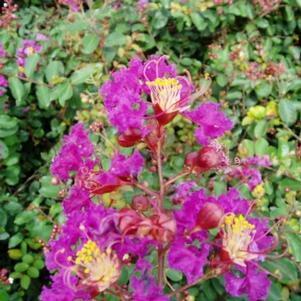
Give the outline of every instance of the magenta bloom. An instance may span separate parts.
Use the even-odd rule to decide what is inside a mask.
[[[67,215],[74,211],[78,211],[81,212],[91,204],[91,201],[88,192],[80,187],[76,186],[74,186],[69,190],[69,195],[65,198],[63,202],[64,212]]]
[[[84,163],[86,161],[90,159],[94,151],[94,148],[89,138],[88,134],[85,130],[83,124],[79,123],[71,128],[70,134],[64,137],[63,145],[60,151],[53,161],[51,165],[51,170],[52,174],[58,178],[63,181],[67,181],[69,179],[71,171],[77,172]]]
[[[156,283],[153,277],[147,275],[143,275],[141,278],[133,277],[131,279],[131,286],[133,289],[133,301],[169,301],[169,298],[163,294],[162,288],[159,287]]]
[[[4,95],[5,91],[6,93],[6,89],[8,86],[8,82],[4,75],[0,74],[0,96]]]
[[[100,93],[104,100],[104,104],[108,113],[110,121],[114,127],[118,130],[119,134],[123,134],[138,128],[140,137],[146,136],[147,130],[144,124],[144,117],[146,114],[147,108],[147,104],[141,97],[141,86],[140,82],[142,75],[142,63],[139,59],[134,59],[129,63],[129,67],[120,70],[112,74],[112,80],[107,81],[100,90]]]
[[[44,286],[41,294],[39,300],[42,301],[65,301],[84,300],[88,301],[91,300],[91,294],[86,291],[78,289],[71,289],[76,287],[77,281],[76,277],[71,275],[68,279],[68,284],[66,283],[67,279],[64,279],[64,275],[65,274],[61,273],[51,277],[52,281],[51,289]]]
[[[195,132],[196,139],[199,143],[204,145],[208,145],[211,140],[221,136],[227,131],[233,127],[233,124],[231,120],[227,118],[225,114],[219,110],[220,105],[212,102],[208,102],[201,105],[193,111],[185,113],[185,117],[186,116],[199,126]]]
[[[225,285],[226,291],[230,294],[235,297],[239,297],[244,295],[248,295],[248,300],[252,301],[265,300],[268,294],[271,283],[267,276],[267,273],[260,270],[253,264],[249,263],[246,268],[239,268],[239,270],[245,275],[242,277],[234,274],[230,272],[226,273],[224,277],[225,277]]]
[[[59,0],[59,3],[64,5],[68,6],[71,11],[74,12],[78,12],[80,8],[80,6],[82,2],[82,0]]]

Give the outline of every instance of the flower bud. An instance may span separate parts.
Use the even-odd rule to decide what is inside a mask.
[[[164,112],[158,104],[156,104],[154,105],[154,109],[156,116],[156,118],[160,125],[161,126],[163,126],[167,124],[174,119],[178,112],[178,111],[173,112],[169,113]]]
[[[139,211],[144,211],[148,209],[149,205],[149,201],[147,197],[143,195],[138,195],[133,198],[131,206],[134,210]]]
[[[140,141],[142,137],[141,132],[139,129],[127,129],[123,134],[119,135],[118,140],[119,145],[120,145],[123,147],[131,147],[133,146]]]
[[[204,205],[198,214],[197,219],[197,226],[205,230],[216,228],[220,224],[222,220],[224,215],[224,211],[223,208],[216,204],[214,203],[208,202],[204,204]]]

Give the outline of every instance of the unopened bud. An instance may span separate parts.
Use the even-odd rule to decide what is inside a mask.
[[[197,226],[205,230],[212,229],[218,227],[221,223],[223,219],[224,213],[224,212],[223,208],[216,204],[214,203],[208,202],[204,204],[204,205],[198,214],[197,219]]]

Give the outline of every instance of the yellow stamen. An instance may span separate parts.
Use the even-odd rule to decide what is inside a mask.
[[[255,225],[251,224],[241,215],[236,216],[232,214],[225,217],[223,227],[224,236],[223,237],[223,248],[228,254],[232,261],[238,265],[245,266],[245,261],[253,259],[258,256],[249,252],[249,247],[253,240],[255,232]]]
[[[157,104],[160,106],[161,110],[166,113],[170,113],[178,111],[184,108],[179,108],[180,95],[182,86],[176,78],[157,78],[153,81],[147,81],[146,84],[150,88],[151,92],[151,99],[154,105]]]
[[[99,292],[103,291],[106,289],[119,278],[120,274],[120,270],[119,263],[117,256],[113,252],[111,248],[107,248],[105,252],[101,251],[100,249],[94,241],[88,240],[84,245],[81,250],[77,252],[75,261],[76,269],[78,276],[82,279],[82,283],[89,286],[96,286]]]

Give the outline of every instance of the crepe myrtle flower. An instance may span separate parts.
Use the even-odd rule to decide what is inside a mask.
[[[18,48],[16,53],[19,76],[23,77],[27,76],[25,74],[25,70],[26,58],[29,56],[33,55],[33,54],[41,52],[42,48],[42,46],[38,44],[35,40],[23,40],[20,48]]]
[[[118,131],[118,140],[121,145],[126,147],[131,146],[144,139],[148,145],[148,137],[154,130],[154,125],[150,119],[157,120],[157,127],[161,128],[173,120],[177,114],[181,114],[185,117],[193,121],[198,127],[196,131],[196,138],[202,144],[207,144],[212,140],[222,135],[228,130],[232,128],[232,123],[219,109],[219,105],[214,103],[205,103],[198,107],[190,111],[191,102],[204,93],[204,88],[196,92],[194,86],[189,77],[177,75],[176,66],[167,62],[166,56],[162,56],[154,55],[148,60],[144,62],[139,59],[135,58],[130,61],[129,66],[113,73],[111,78],[101,87],[100,92],[111,123]],[[151,106],[153,114],[148,114]]]

